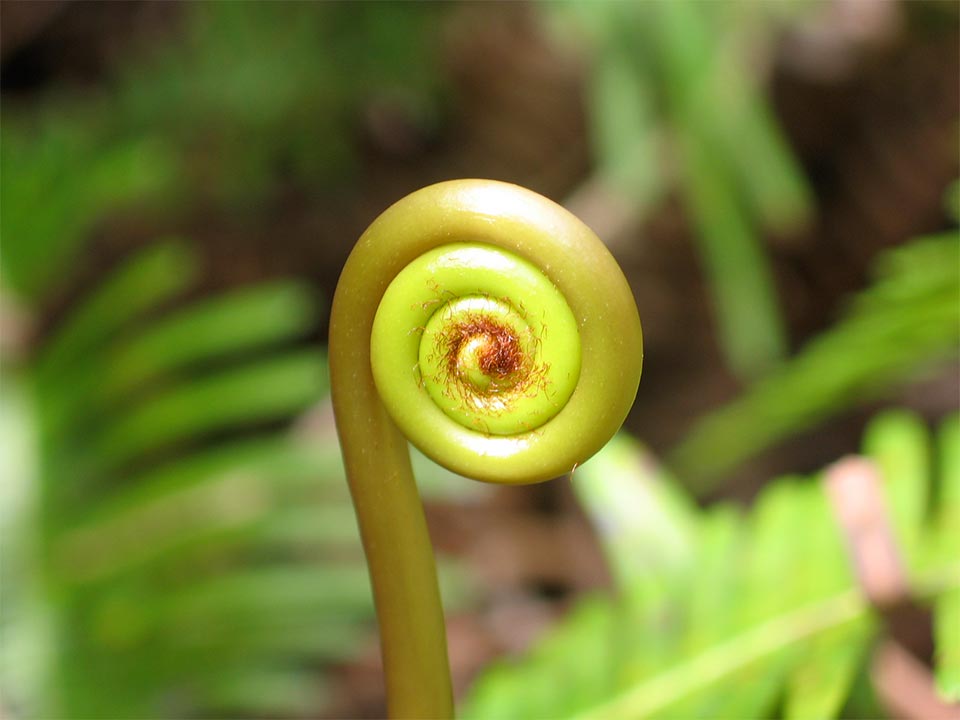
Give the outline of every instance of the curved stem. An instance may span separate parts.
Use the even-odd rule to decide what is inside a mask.
[[[389,285],[405,267],[429,250],[454,243],[479,243],[512,251],[541,270],[566,299],[578,328],[584,356],[577,387],[556,416],[545,425],[510,437],[490,435],[456,425],[417,438],[421,450],[442,464],[470,477],[496,482],[534,482],[563,474],[598,451],[620,426],[636,394],[642,360],[642,337],[634,299],[617,265],[593,233],[562,208],[530,191],[495,181],[465,180],[441,183],[409,195],[382,214],[361,237],[345,266],[333,302],[329,340],[332,395],[344,461],[369,566],[379,623],[390,714],[394,717],[450,717],[453,709],[443,616],[432,550],[409,459],[407,441],[380,400],[371,363],[371,337],[378,308]],[[433,416],[444,417],[442,411],[417,400]],[[433,448],[435,438],[448,444]]]
[[[352,362],[345,353],[339,363],[331,362],[332,385],[352,385],[348,393],[340,393],[340,403],[348,403],[350,412],[338,412],[337,421],[340,438],[360,438],[359,442],[342,442],[345,464],[373,585],[391,718],[444,718],[453,716],[453,696],[447,656],[445,627],[431,543],[411,467],[407,442],[381,406],[371,379],[361,378],[349,369]]]
[[[447,656],[445,628],[432,547],[411,466],[407,441],[385,411],[373,381],[369,353],[370,332],[376,305],[371,306],[371,297],[378,301],[381,294],[350,293],[349,267],[344,270],[331,313],[330,346],[331,387],[343,457],[371,577],[378,620],[390,715],[399,718],[441,718],[453,716],[453,696]],[[365,285],[374,279],[360,269],[357,280]]]

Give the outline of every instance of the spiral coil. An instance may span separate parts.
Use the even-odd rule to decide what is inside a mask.
[[[504,183],[468,180],[443,183],[418,191],[387,210],[365,233],[350,260],[362,255],[367,273],[383,276],[378,266],[389,265],[387,286],[380,290],[370,332],[371,368],[378,392],[394,421],[419,450],[456,472],[485,481],[515,483],[539,481],[568,471],[598,450],[621,424],[635,397],[642,358],[640,325],[631,292],[618,266],[595,235],[573,215],[539,195]]]
[[[393,418],[415,444],[425,445],[435,426],[452,420],[467,431],[483,435],[512,436],[536,430],[558,413],[574,391],[580,370],[580,347],[576,321],[561,294],[539,270],[512,253],[485,244],[448,244],[422,255],[401,271],[389,286],[379,306],[372,330],[371,351],[373,371],[378,390]]]
[[[483,180],[460,180],[440,183],[415,192],[388,208],[362,235],[344,267],[333,302],[329,346],[333,402],[344,461],[370,569],[378,615],[391,716],[402,717],[448,717],[453,710],[442,612],[429,536],[410,465],[408,441],[438,463],[459,474],[484,481],[515,484],[541,481],[567,473],[596,453],[620,427],[636,396],[642,364],[642,332],[632,293],[616,262],[592,231],[566,210],[536,193],[507,183]]]

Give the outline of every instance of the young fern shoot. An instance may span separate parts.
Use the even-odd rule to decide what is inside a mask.
[[[517,484],[537,482],[563,475],[596,453],[620,427],[635,398],[642,365],[642,333],[635,302],[619,266],[593,232],[558,204],[521,187],[489,180],[456,180],[423,188],[392,205],[362,234],[342,273],[333,302],[329,344],[333,402],[346,470],[369,565],[379,623],[390,716],[395,717],[452,717],[453,707],[443,615],[431,545],[409,459],[408,441],[449,470],[486,482]]]

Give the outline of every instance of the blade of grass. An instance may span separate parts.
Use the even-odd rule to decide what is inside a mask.
[[[663,189],[658,166],[658,134],[651,90],[644,81],[644,77],[636,71],[632,60],[618,44],[611,43],[596,56],[592,81],[588,86],[589,128],[597,166],[596,172],[609,180],[624,192],[625,196],[640,207],[638,212],[642,215],[655,203]]]

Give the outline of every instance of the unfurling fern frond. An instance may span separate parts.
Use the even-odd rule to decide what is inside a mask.
[[[617,598],[597,596],[586,599],[524,659],[500,664],[481,677],[464,705],[466,718],[659,718],[768,717],[774,712],[787,718],[836,717],[844,707],[883,625],[858,587],[846,541],[822,483],[806,478],[781,478],[762,493],[749,513],[725,504],[701,512],[662,474],[648,454],[628,439],[620,437],[574,475],[573,484],[599,532],[618,584]],[[888,414],[873,422],[865,439],[866,453],[883,476],[883,494],[896,541],[907,567],[908,584],[915,598],[933,607],[936,642],[936,671],[943,699],[957,699],[959,555],[955,533],[960,471],[960,426],[955,418],[946,421],[937,440],[938,473],[932,473],[927,434],[918,420],[905,414]],[[929,510],[931,495],[937,498],[934,511]]]

